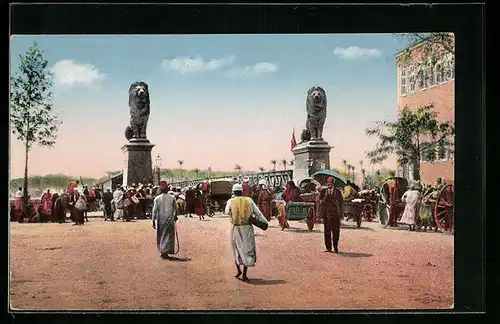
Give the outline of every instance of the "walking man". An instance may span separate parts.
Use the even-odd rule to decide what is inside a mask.
[[[319,198],[321,206],[320,210],[321,212],[324,224],[324,236],[326,251],[324,252],[332,252],[332,241],[333,243],[333,248],[335,253],[338,253],[338,245],[340,234],[340,217],[342,209],[342,202],[343,204],[342,194],[339,189],[335,188],[333,184],[333,178],[329,177],[327,180],[327,188],[321,190]]]
[[[229,200],[226,205],[225,214],[230,215],[230,221],[233,226],[231,231],[232,245],[237,273],[234,277],[238,278],[243,274],[242,281],[249,281],[247,274],[248,267],[254,267],[256,263],[256,253],[255,236],[253,226],[250,222],[250,217],[255,217],[260,221],[267,224],[268,222],[251,198],[243,196],[243,190],[241,184],[235,183],[232,189],[234,197]],[[243,265],[243,273],[240,266]]]
[[[175,199],[172,195],[168,194],[168,185],[166,181],[160,181],[160,190],[161,194],[155,197],[153,204],[152,223],[153,228],[157,230],[157,245],[162,259],[172,259],[174,258],[168,254],[175,254],[175,222],[177,221],[176,204]]]

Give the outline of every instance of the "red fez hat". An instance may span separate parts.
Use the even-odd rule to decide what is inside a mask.
[[[165,180],[161,180],[163,181],[160,181],[160,190],[163,190],[167,188],[168,184]]]
[[[335,180],[331,177],[328,177],[327,182],[328,183],[333,183],[334,181]]]

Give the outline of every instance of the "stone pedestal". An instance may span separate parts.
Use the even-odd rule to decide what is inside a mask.
[[[330,169],[330,161],[329,154],[332,147],[325,141],[310,141],[308,142],[298,144],[292,151],[294,155],[294,162],[293,179],[297,186],[303,180],[309,177],[316,172],[320,170]]]
[[[130,185],[133,183],[137,184],[140,183],[144,184],[153,183],[153,176],[151,150],[155,145],[150,143],[148,139],[131,139],[128,144],[125,145],[121,148],[125,155],[125,163],[123,175],[123,185]]]

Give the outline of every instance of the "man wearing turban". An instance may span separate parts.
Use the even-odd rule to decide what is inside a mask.
[[[265,217],[251,198],[243,196],[243,190],[241,184],[235,183],[232,189],[234,196],[226,203],[225,214],[230,215],[230,221],[233,226],[231,231],[232,245],[237,271],[236,278],[238,278],[243,274],[242,281],[248,281],[247,272],[248,267],[254,267],[256,263],[256,247],[253,226],[250,222],[250,217],[254,217],[264,223],[268,223]],[[243,273],[240,268],[242,264],[244,266]]]
[[[166,181],[160,181],[160,195],[154,198],[152,216],[153,228],[157,229],[157,244],[160,254],[163,259],[172,259],[171,254],[175,254],[175,223],[177,220],[177,211],[175,197],[172,195],[168,194],[169,189]]]

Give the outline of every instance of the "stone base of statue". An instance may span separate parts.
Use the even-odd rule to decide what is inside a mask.
[[[125,154],[125,165],[123,175],[123,185],[129,186],[133,183],[137,184],[139,183],[146,184],[153,183],[153,176],[151,150],[155,145],[150,143],[148,139],[144,138],[133,138],[128,141],[130,142],[122,147],[122,150]]]
[[[294,162],[293,179],[297,186],[303,180],[309,177],[316,172],[321,170],[330,169],[330,159],[329,154],[332,147],[325,141],[309,141],[297,145],[292,151],[294,155]]]

